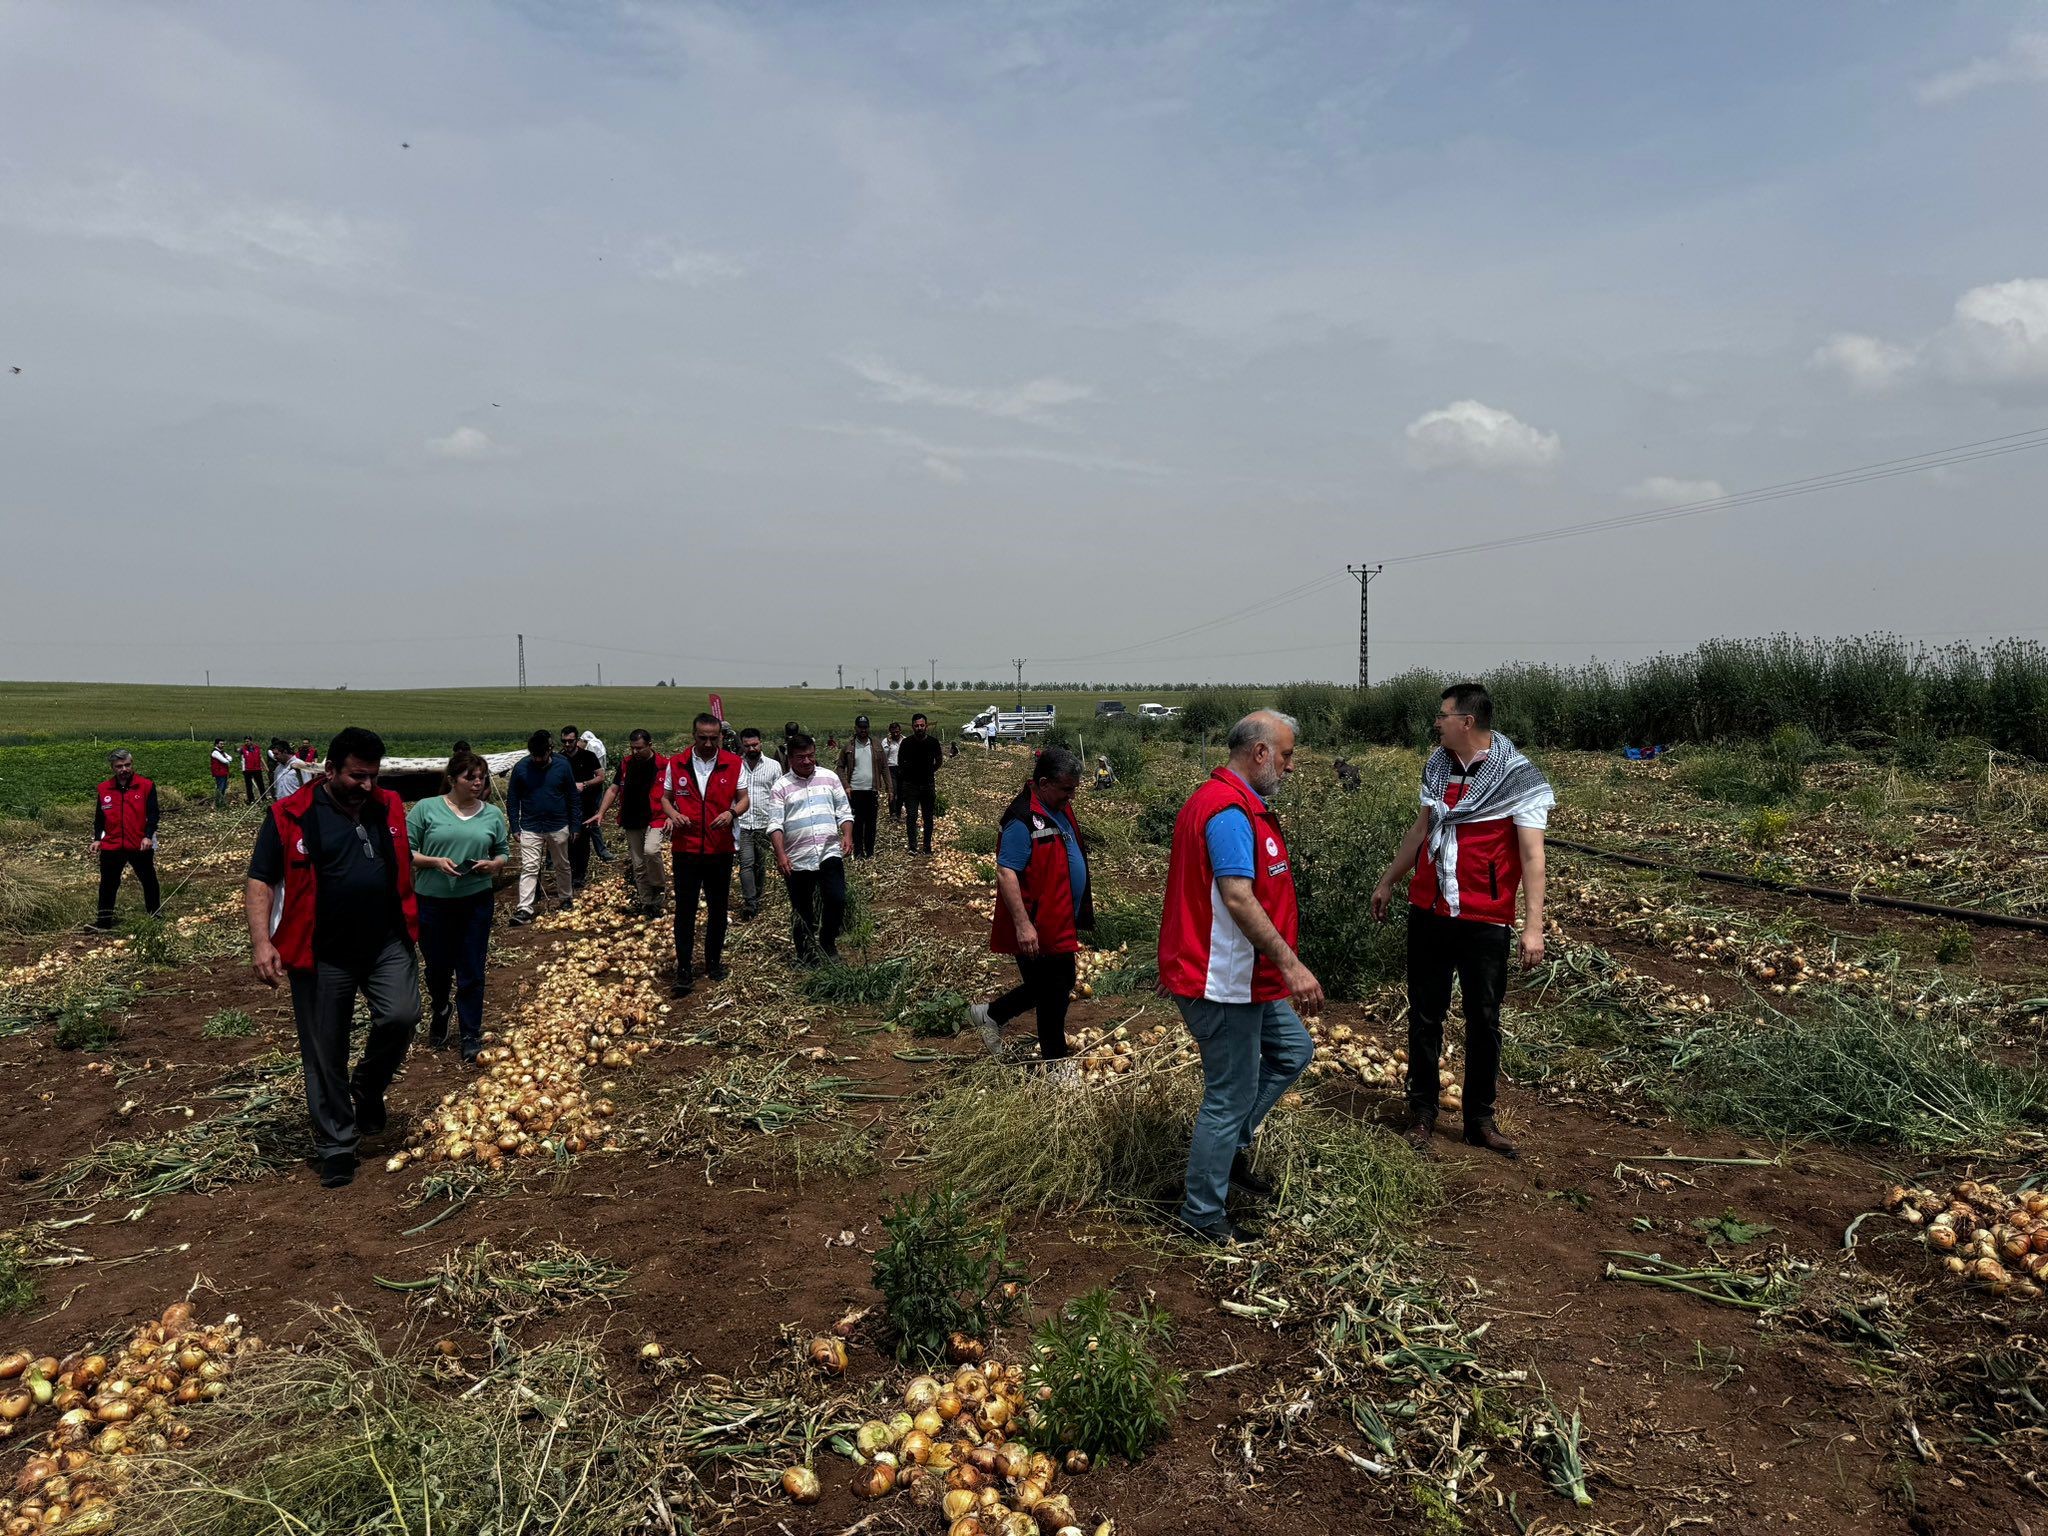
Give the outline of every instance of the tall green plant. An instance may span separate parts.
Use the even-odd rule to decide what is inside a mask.
[[[1067,1303],[1033,1333],[1034,1357],[1025,1386],[1032,1403],[1031,1434],[1061,1448],[1079,1448],[1094,1456],[1111,1449],[1134,1461],[1167,1434],[1187,1399],[1186,1379],[1163,1362],[1154,1349],[1172,1339],[1170,1314],[1142,1300],[1135,1312],[1120,1311],[1107,1287],[1099,1287]]]
[[[954,1188],[903,1196],[891,1202],[883,1218],[886,1239],[873,1263],[873,1281],[882,1294],[899,1361],[934,1363],[944,1358],[949,1336],[956,1331],[978,1339],[1012,1310],[1021,1273],[1009,1260],[1001,1221],[975,1222],[966,1195]]]

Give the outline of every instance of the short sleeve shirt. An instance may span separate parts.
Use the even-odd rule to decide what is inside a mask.
[[[1255,878],[1255,848],[1252,824],[1248,816],[1241,808],[1233,806],[1216,813],[1206,825],[1205,835],[1213,876]]]
[[[339,809],[325,786],[315,789],[304,823],[315,859],[318,900],[314,939],[315,960],[355,969],[370,963],[393,937],[403,938],[406,932],[397,889],[395,854],[390,831],[374,802],[366,806],[360,820]],[[282,883],[285,873],[284,850],[273,815],[262,821],[247,877],[271,886]]]
[[[1005,824],[1000,833],[997,860],[999,866],[1020,873],[1028,866],[1031,856],[1031,829],[1028,819],[1020,817]],[[1076,902],[1087,889],[1087,867],[1069,813],[1057,811],[1050,816],[1065,846],[1073,895]]]

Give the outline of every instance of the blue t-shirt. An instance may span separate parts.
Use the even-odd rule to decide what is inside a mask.
[[[1031,830],[1029,821],[1021,817],[1004,825],[1001,831],[997,856],[999,866],[1020,873],[1029,865],[1031,854]],[[1051,817],[1066,847],[1073,898],[1077,906],[1087,887],[1086,865],[1069,814],[1057,811]]]
[[[1218,812],[1208,822],[1205,831],[1207,847],[1213,876],[1255,878],[1255,850],[1253,829],[1248,815],[1240,808],[1233,806]],[[1251,786],[1233,771],[1249,791]]]

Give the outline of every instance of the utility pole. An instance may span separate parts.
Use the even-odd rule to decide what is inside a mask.
[[[517,635],[518,661],[518,687],[519,691],[525,691],[527,687],[526,663],[524,654],[523,633]]]
[[[1359,637],[1359,668],[1358,685],[1361,690],[1369,686],[1368,641],[1369,637],[1368,606],[1369,585],[1372,579],[1382,572],[1383,565],[1369,565],[1347,566],[1346,570],[1359,581],[1361,592],[1360,628]]]
[[[206,686],[210,687],[210,669],[207,669],[205,674],[206,678]]]
[[[1020,712],[1024,709],[1021,671],[1025,658],[1013,658],[1017,674],[1017,707]]]
[[[935,695],[937,687],[936,658],[931,658],[930,663],[930,670],[927,681],[928,685],[927,691],[929,695]]]
[[[844,681],[844,664],[837,664],[836,668],[838,681],[837,685],[840,691],[844,691],[845,686]]]

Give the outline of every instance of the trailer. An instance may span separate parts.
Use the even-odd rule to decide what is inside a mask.
[[[1042,734],[1056,723],[1057,707],[1030,707],[1010,712],[992,706],[983,710],[961,728],[960,735],[963,740],[986,741],[992,728],[995,741],[1022,741]]]

